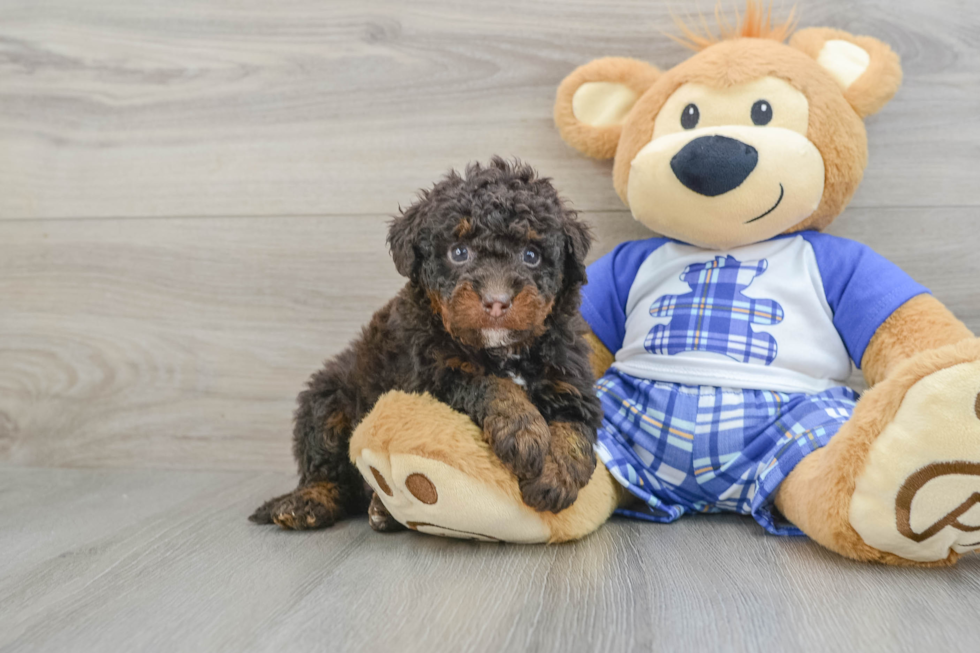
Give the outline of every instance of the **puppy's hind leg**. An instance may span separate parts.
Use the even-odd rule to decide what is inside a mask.
[[[348,448],[353,425],[360,420],[359,407],[371,404],[357,394],[345,371],[352,369],[352,353],[347,351],[312,377],[308,389],[299,395],[294,428],[294,454],[299,467],[300,483],[294,491],[267,501],[250,516],[251,521],[262,524],[276,524],[285,529],[303,530],[327,527],[351,515],[365,513],[370,496],[360,474],[349,459]]]
[[[276,524],[286,530],[302,530],[326,527],[343,518],[346,514],[341,505],[339,494],[335,485],[325,481],[300,486],[292,492],[269,500],[257,509],[249,518],[251,522],[262,524]]]
[[[377,494],[374,492],[368,509],[369,523],[373,530],[379,532],[394,532],[406,530],[406,527],[399,522],[390,514]]]

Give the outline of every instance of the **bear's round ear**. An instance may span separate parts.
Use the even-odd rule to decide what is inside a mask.
[[[564,79],[558,89],[554,111],[554,118],[563,139],[579,151],[593,158],[608,159],[614,156],[624,121],[637,100],[656,80],[660,73],[654,66],[634,59],[610,57],[595,60],[578,68]]]
[[[894,96],[902,81],[902,73],[899,56],[886,44],[871,37],[852,35],[846,32],[829,28],[808,28],[796,32],[790,40],[789,45],[802,51],[817,61],[840,86],[847,101],[862,118],[878,111]]]

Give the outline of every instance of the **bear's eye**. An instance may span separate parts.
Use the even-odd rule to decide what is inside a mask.
[[[523,251],[522,259],[525,264],[530,267],[536,267],[541,261],[540,253],[536,248],[529,246]]]
[[[695,104],[691,103],[684,108],[681,118],[681,125],[685,130],[693,129],[697,124],[699,120],[699,109]]]
[[[470,258],[470,253],[466,245],[460,244],[452,245],[449,250],[448,255],[451,261],[456,264],[461,264],[467,262]]]
[[[772,120],[773,114],[771,105],[765,100],[758,100],[753,105],[751,109],[751,117],[754,124],[758,126],[762,126],[767,124]]]

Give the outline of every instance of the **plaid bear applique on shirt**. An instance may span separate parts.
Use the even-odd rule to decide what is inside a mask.
[[[778,347],[775,338],[767,333],[754,331],[750,325],[776,325],[784,319],[783,309],[778,302],[767,299],[755,299],[744,295],[743,291],[768,268],[768,260],[742,262],[729,255],[716,257],[713,261],[688,265],[679,278],[690,286],[691,292],[680,295],[665,295],[658,298],[649,309],[652,317],[671,317],[670,323],[657,325],[646,336],[645,347],[651,353],[673,355],[688,351],[701,351],[721,354],[740,362],[770,365],[777,357]]]

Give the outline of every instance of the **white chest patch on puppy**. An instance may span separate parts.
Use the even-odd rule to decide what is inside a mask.
[[[490,328],[486,329],[482,329],[482,335],[485,347],[490,348],[503,347],[509,345],[511,339],[509,330],[500,328]]]
[[[522,387],[526,387],[526,383],[525,379],[521,376],[512,372],[509,372],[509,376],[510,376],[514,383]]]

